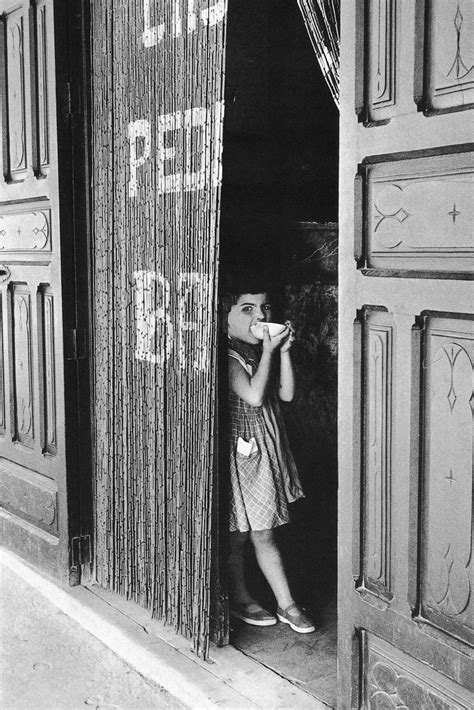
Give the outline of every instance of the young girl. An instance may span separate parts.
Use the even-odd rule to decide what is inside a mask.
[[[250,595],[246,585],[244,571],[244,554],[246,543],[250,539],[255,550],[256,559],[276,598],[278,619],[300,633],[308,633],[315,630],[313,623],[293,599],[274,534],[274,528],[289,522],[288,503],[302,497],[303,493],[294,461],[290,451],[277,399],[291,401],[294,394],[294,376],[290,353],[294,338],[294,329],[289,321],[281,334],[271,338],[268,327],[263,326],[263,340],[258,339],[250,329],[259,322],[271,322],[272,309],[266,292],[234,294],[228,315],[230,475],[230,554],[229,564],[231,589],[232,614],[250,625],[265,626],[277,623],[276,617],[260,606]]]

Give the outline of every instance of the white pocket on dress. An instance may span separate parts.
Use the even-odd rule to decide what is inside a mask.
[[[237,444],[237,452],[244,456],[248,457],[257,452],[258,452],[258,446],[253,436],[247,443],[242,437],[238,437]]]

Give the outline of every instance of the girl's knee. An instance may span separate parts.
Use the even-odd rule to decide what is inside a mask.
[[[274,529],[268,529],[266,530],[252,531],[251,534],[252,543],[253,543],[255,547],[260,546],[274,546],[275,542]]]
[[[250,532],[232,531],[229,535],[229,541],[231,548],[243,547],[246,543],[249,538]]]

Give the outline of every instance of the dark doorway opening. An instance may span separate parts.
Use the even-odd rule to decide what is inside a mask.
[[[335,704],[336,662],[337,454],[336,446],[337,364],[337,204],[338,114],[316,60],[297,3],[266,0],[257,4],[234,0],[229,5],[227,45],[226,106],[221,231],[221,285],[237,271],[263,270],[277,279],[282,297],[278,307],[278,319],[294,321],[298,337],[292,353],[298,382],[296,399],[283,410],[288,432],[306,496],[292,506],[292,524],[278,529],[278,537],[295,598],[312,612],[318,631],[307,635],[297,634],[282,624],[265,628],[252,627],[231,619],[230,643],[330,705]],[[255,597],[274,610],[274,599],[249,550],[248,585]]]

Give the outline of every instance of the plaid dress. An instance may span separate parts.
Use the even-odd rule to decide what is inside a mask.
[[[263,406],[254,407],[244,401],[230,389],[229,394],[230,498],[230,531],[267,530],[290,522],[288,503],[304,496],[294,460],[290,450],[286,432],[279,406],[277,393],[271,383]],[[256,371],[261,355],[261,347],[252,345],[235,340],[229,340],[229,356],[239,361],[251,377]],[[247,456],[236,449],[239,437],[248,442],[254,437],[258,450]]]

